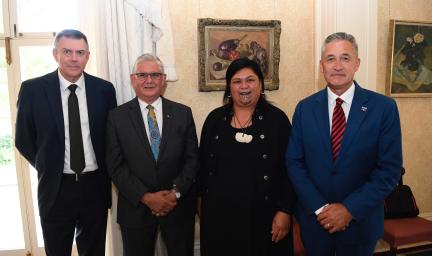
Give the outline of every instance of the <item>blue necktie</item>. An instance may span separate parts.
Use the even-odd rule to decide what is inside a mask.
[[[154,107],[150,105],[147,105],[148,112],[147,117],[148,124],[150,136],[150,144],[154,158],[155,158],[156,161],[158,159],[159,149],[161,138],[157,122],[156,116],[154,111]]]

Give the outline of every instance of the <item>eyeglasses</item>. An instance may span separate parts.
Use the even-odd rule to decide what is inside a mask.
[[[132,74],[134,75],[140,80],[145,80],[149,77],[153,80],[157,80],[161,79],[161,78],[163,74],[161,73],[153,72],[155,73],[136,73]]]

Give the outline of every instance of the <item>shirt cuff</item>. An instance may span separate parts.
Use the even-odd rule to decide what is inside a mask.
[[[315,215],[319,215],[323,210],[325,207],[329,205],[328,203],[326,204],[315,211]]]

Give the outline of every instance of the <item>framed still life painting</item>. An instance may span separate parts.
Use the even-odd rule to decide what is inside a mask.
[[[270,90],[274,90],[278,89],[279,83],[279,72],[278,74],[280,55],[280,51],[279,42],[281,30],[281,22],[276,20],[261,21],[249,20],[222,20],[206,18],[198,20],[199,56],[198,74],[199,86],[199,91],[215,91],[224,90],[226,85],[225,76],[227,68],[232,61],[238,58],[246,57],[257,62],[261,68],[264,76],[265,89]]]
[[[386,94],[395,97],[432,97],[432,23],[415,22],[391,20],[390,25],[390,46],[388,59],[389,67],[387,74],[387,79]]]

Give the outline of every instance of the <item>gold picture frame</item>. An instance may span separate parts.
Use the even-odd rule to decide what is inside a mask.
[[[432,97],[432,23],[394,20],[390,20],[390,45],[388,57],[388,64],[386,94],[392,97]]]
[[[199,87],[199,91],[220,91],[225,90],[226,83],[225,78],[226,69],[233,60],[240,57],[247,57],[258,62],[264,75],[265,90],[277,90],[279,86],[280,39],[281,27],[281,22],[277,20],[225,20],[205,18],[198,20],[199,49],[198,51],[199,59],[198,71]]]

